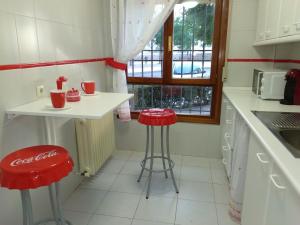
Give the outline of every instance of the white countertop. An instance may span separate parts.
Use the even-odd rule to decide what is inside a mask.
[[[99,119],[107,113],[113,110],[119,106],[119,105],[133,97],[133,94],[111,93],[102,92],[98,92],[98,94],[94,96],[81,96],[81,101],[77,102],[66,102],[67,105],[72,106],[68,109],[62,110],[55,110],[50,108],[51,104],[51,101],[49,97],[39,99],[30,103],[11,108],[5,111],[8,115],[25,115],[38,116],[61,117],[74,118],[95,119]]]
[[[277,101],[262,100],[252,93],[251,88],[224,87],[223,92],[228,99],[233,105],[244,119],[252,131],[257,136],[269,153],[276,163],[278,165],[299,194],[300,194],[300,159],[294,158],[290,152],[286,148],[272,133],[251,111],[267,111],[290,112],[300,112],[300,106],[292,106],[282,105]]]

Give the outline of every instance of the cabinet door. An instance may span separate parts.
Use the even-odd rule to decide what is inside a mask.
[[[243,203],[242,220],[242,225],[264,225],[264,219],[268,189],[269,179],[268,179],[271,168],[271,160],[269,156],[260,142],[252,133],[250,137],[249,148],[248,160],[247,169],[247,174],[246,178],[244,199]]]
[[[281,7],[280,16],[279,35],[280,37],[287,36],[291,35],[295,33],[293,27],[294,29],[294,9],[296,2],[300,2],[297,0],[284,0],[282,3]]]
[[[265,39],[273,39],[277,37],[278,37],[278,32],[280,17],[279,17],[281,6],[281,4],[282,0],[268,0],[267,3],[266,23],[265,34]]]
[[[294,0],[294,4],[293,9],[294,7],[293,16],[294,16],[293,21],[293,31],[295,34],[299,34],[300,32],[300,12],[299,14],[300,10],[300,1],[298,0]]]
[[[256,37],[256,41],[261,41],[265,40],[265,32],[266,20],[267,4],[267,0],[260,0],[258,1],[257,16],[257,24]]]
[[[270,187],[268,198],[268,203],[266,209],[266,216],[265,225],[299,225],[300,221],[300,196],[296,194],[296,193],[277,166],[274,166],[274,168],[269,176]]]

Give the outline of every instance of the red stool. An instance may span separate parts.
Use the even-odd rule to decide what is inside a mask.
[[[71,225],[71,223],[63,218],[60,200],[59,184],[58,182],[72,171],[73,167],[73,162],[67,151],[63,147],[50,145],[42,145],[40,146],[35,146],[22,149],[14,152],[6,156],[0,163],[0,186],[10,189],[15,189],[20,190],[22,199],[23,217],[23,225],[35,225],[52,221],[55,221],[57,225],[63,225],[67,224]],[[55,218],[47,219],[34,223],[31,200],[29,189],[34,189],[42,186],[48,186],[51,205],[53,216]]]
[[[171,176],[176,193],[179,193],[177,185],[174,176],[173,170],[175,163],[171,160],[170,156],[169,143],[169,126],[176,123],[176,114],[173,110],[169,109],[149,109],[145,110],[142,110],[140,114],[138,119],[139,123],[143,124],[147,126],[147,136],[145,156],[141,164],[142,169],[138,179],[139,183],[144,171],[145,170],[149,171],[148,185],[147,190],[146,199],[150,198],[149,197],[151,182],[153,172],[164,172],[167,179],[168,177],[167,171],[170,171]],[[161,126],[161,155],[154,156],[154,126]],[[156,158],[162,159],[163,166],[163,170],[153,170],[153,160]],[[164,126],[167,126],[166,141],[167,156],[164,155]],[[148,157],[149,147],[149,127],[151,127],[151,153]],[[146,168],[146,164],[147,160],[150,160],[150,168]],[[165,163],[165,159],[168,163],[169,167],[167,169]]]

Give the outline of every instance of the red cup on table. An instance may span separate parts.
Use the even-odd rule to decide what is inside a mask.
[[[95,81],[84,81],[81,83],[81,87],[82,89],[85,93],[86,94],[94,94],[95,92]]]
[[[65,91],[61,90],[51,90],[50,92],[50,96],[52,104],[54,108],[64,108],[66,100],[66,95]]]

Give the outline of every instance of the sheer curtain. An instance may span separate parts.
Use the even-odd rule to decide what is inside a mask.
[[[127,85],[126,76],[123,64],[128,64],[126,63],[140,52],[159,30],[172,11],[178,0],[110,0],[110,10],[111,34],[114,62],[109,63],[114,64],[113,75],[113,92],[126,93],[128,92]],[[120,120],[125,121],[130,121],[130,112],[129,103],[127,102],[122,104],[118,110]]]

